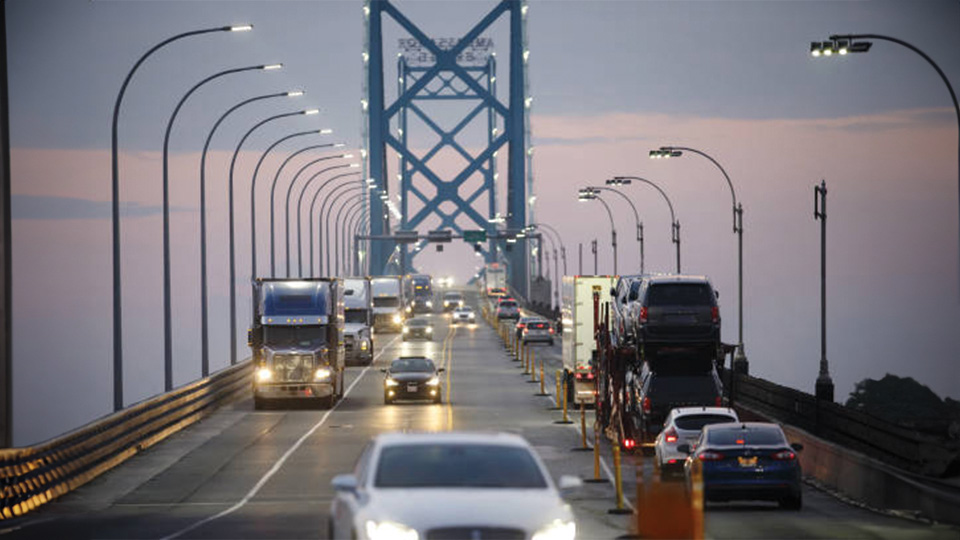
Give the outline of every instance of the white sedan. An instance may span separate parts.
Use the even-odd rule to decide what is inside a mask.
[[[684,466],[687,454],[677,450],[678,446],[686,444],[692,448],[700,435],[702,428],[706,425],[721,423],[739,422],[738,416],[735,410],[725,407],[685,407],[672,409],[668,414],[663,426],[654,443],[655,455],[655,465],[663,475],[683,476]]]
[[[335,496],[330,506],[329,538],[384,539],[414,540],[440,538],[511,538],[541,540],[573,540],[577,534],[571,507],[563,501],[546,468],[526,440],[517,435],[502,433],[399,433],[379,435],[364,449],[352,474],[339,475],[332,480]],[[559,479],[559,489],[566,491],[582,485],[579,477],[565,476]]]
[[[468,306],[458,307],[453,313],[451,320],[453,324],[462,323],[470,324],[476,322],[476,315],[472,307]]]

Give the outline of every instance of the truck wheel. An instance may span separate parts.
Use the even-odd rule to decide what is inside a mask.
[[[385,393],[384,398],[384,404],[387,405],[391,404],[392,403],[392,399],[388,396]]]

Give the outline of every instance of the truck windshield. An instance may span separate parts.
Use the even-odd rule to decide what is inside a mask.
[[[345,323],[359,323],[363,324],[367,323],[367,314],[366,310],[356,309],[346,309],[345,312]]]
[[[280,347],[295,347],[307,349],[314,349],[323,345],[325,341],[325,328],[318,326],[269,326],[265,328],[265,344],[269,346]]]
[[[398,307],[400,303],[399,298],[395,297],[376,297],[373,301],[374,307]]]

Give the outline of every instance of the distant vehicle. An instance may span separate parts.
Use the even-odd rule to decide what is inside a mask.
[[[519,305],[513,300],[506,300],[499,303],[496,309],[496,317],[498,320],[509,319],[519,319],[520,315]]]
[[[776,500],[784,509],[797,510],[802,509],[801,467],[797,455],[804,447],[798,443],[791,445],[778,424],[749,422],[745,423],[712,424],[704,427],[694,449],[689,444],[680,445],[679,450],[690,454],[685,461],[685,471],[688,481],[697,468],[702,474],[705,501],[753,500]]]
[[[484,289],[487,297],[495,298],[507,295],[506,272],[506,266],[501,263],[487,263],[484,272]]]
[[[641,358],[655,362],[662,352],[674,353],[682,350],[688,358],[698,357],[712,362],[721,356],[721,322],[717,294],[709,280],[704,276],[665,275],[646,278],[640,288],[633,333],[639,345]]]
[[[639,389],[638,404],[639,410],[635,416],[643,445],[652,444],[655,438],[662,428],[670,410],[679,407],[702,406],[722,406],[722,384],[715,370],[711,369],[705,372],[680,372],[676,374],[664,371],[655,372],[644,366]]]
[[[546,343],[551,346],[554,344],[554,330],[548,321],[542,319],[538,320],[529,321],[522,330],[520,341],[525,345],[529,343],[536,342]]]
[[[436,403],[442,403],[442,390],[440,376],[446,369],[436,367],[433,361],[426,357],[410,356],[402,356],[391,363],[389,367],[381,370],[385,374],[384,381],[384,403],[389,404],[397,400],[430,400]]]
[[[618,277],[615,286],[611,290],[612,301],[611,306],[611,336],[614,347],[627,345],[635,343],[634,328],[634,320],[636,316],[634,306],[639,298],[640,291],[645,275],[626,275]]]
[[[445,276],[437,279],[437,284],[438,288],[451,288],[454,284],[454,280],[453,276]]]
[[[384,276],[371,278],[371,292],[373,299],[374,329],[377,332],[397,332],[401,330],[404,318],[403,314],[404,306],[401,280],[400,276]]]
[[[532,316],[521,316],[517,321],[515,328],[515,334],[517,339],[520,339],[523,330],[529,322],[538,321],[543,321],[547,320],[537,314]]]
[[[442,301],[443,311],[445,312],[449,312],[463,306],[465,302],[463,294],[455,291],[454,291],[444,293]]]
[[[598,295],[601,302],[607,301],[609,293],[615,282],[615,276],[563,276],[562,281],[561,315],[563,320],[562,335],[562,362],[568,391],[567,398],[569,402],[577,404],[593,405],[595,401],[595,372],[596,341],[594,335],[594,292]]]
[[[251,348],[254,370],[253,395],[255,409],[263,407],[269,400],[316,400],[330,408],[344,394],[344,339],[342,282],[335,278],[283,279],[258,278],[253,282],[254,320],[248,332],[248,344]]]
[[[372,338],[373,310],[370,279],[365,277],[343,279],[345,318],[344,333],[345,361],[349,364],[371,364],[374,355]]]
[[[707,425],[722,423],[739,422],[739,418],[735,410],[725,407],[684,407],[671,409],[664,422],[662,430],[657,436],[654,444],[655,454],[655,465],[661,472],[662,476],[682,476],[684,464],[687,454],[679,451],[677,447],[683,444],[694,445],[703,427]]]
[[[453,311],[451,322],[455,324],[458,323],[476,323],[476,314],[472,307],[468,306],[463,306]]]
[[[423,339],[432,341],[434,329],[430,321],[425,318],[418,317],[407,320],[403,326],[402,335],[402,341],[407,341],[411,339]]]
[[[406,312],[413,315],[433,312],[433,293],[432,280],[431,276],[424,274],[410,274],[403,277],[403,282],[404,296],[407,303]]]
[[[559,489],[554,485],[549,472],[526,440],[517,435],[502,433],[447,433],[399,433],[378,435],[363,451],[352,474],[338,475],[331,482],[336,493],[330,507],[328,538],[378,539],[383,538],[426,539],[469,538],[573,540],[576,536],[576,525],[572,511],[559,494],[582,485],[582,481],[573,475],[559,478]]]

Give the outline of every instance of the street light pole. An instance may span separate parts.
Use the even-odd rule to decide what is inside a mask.
[[[886,41],[900,45],[916,53],[929,63],[941,78],[946,86],[951,98],[955,111],[958,127],[958,205],[960,205],[960,104],[952,86],[942,69],[925,53],[913,45],[900,39],[888,36],[876,34],[835,34],[828,37],[830,41],[821,43],[813,42],[811,48],[812,56],[833,56],[829,53],[836,49],[840,55],[844,55],[848,51],[854,53],[870,51],[872,42],[854,42],[854,40],[872,39]],[[960,242],[960,231],[958,231],[958,242]]]
[[[639,214],[632,200],[622,192],[616,189],[598,186],[589,186],[587,189],[608,191],[617,194],[625,200],[631,208],[635,217],[637,233],[637,240],[639,244],[640,258],[640,273],[643,274],[645,269],[643,224],[640,219]]]
[[[735,190],[731,180],[725,170],[717,161],[707,154],[697,149],[675,146],[666,146],[650,152],[650,157],[655,159],[675,157],[681,156],[684,151],[691,152],[707,159],[717,167],[723,175],[729,187],[733,203],[733,232],[738,236],[738,299],[739,307],[738,324],[739,328],[738,345],[733,362],[733,370],[740,373],[748,373],[749,365],[744,351],[743,334],[743,206],[738,203]]]
[[[671,201],[664,191],[655,183],[645,178],[634,176],[617,176],[604,182],[608,185],[628,185],[635,181],[646,183],[656,189],[667,203],[671,216],[671,241],[676,245],[676,272],[681,274],[680,229],[680,223],[676,217],[673,206]]]
[[[127,88],[135,72],[146,59],[159,49],[175,41],[192,36],[224,31],[252,31],[252,25],[238,25],[203,29],[182,33],[171,37],[155,45],[140,57],[127,74],[118,93],[113,110],[111,133],[111,170],[112,174],[111,187],[112,254],[113,308],[113,400],[114,412],[123,408],[123,377],[121,284],[119,186],[118,126],[121,104]]]
[[[303,251],[301,236],[302,210],[304,196],[308,188],[313,181],[326,171],[341,168],[358,168],[360,164],[354,163],[329,167],[313,175],[304,185],[300,192],[297,204],[297,236],[298,258],[298,275],[303,278],[303,267],[302,263]],[[313,207],[313,203],[311,203],[311,210],[307,217],[307,221],[310,237],[309,241],[310,245],[310,277],[315,277],[313,269],[313,230],[311,218]],[[318,194],[329,184],[338,179],[343,177],[360,174],[358,173],[343,173],[332,177],[323,182],[314,195],[313,202],[315,202]]]
[[[200,258],[201,288],[201,374],[203,378],[209,376],[209,343],[208,314],[208,292],[206,234],[206,194],[205,167],[208,150],[214,134],[220,125],[231,113],[248,104],[267,99],[279,97],[298,97],[304,94],[301,90],[262,95],[247,99],[233,106],[220,116],[210,131],[205,141],[201,155],[200,170],[200,235],[201,239]]]
[[[815,194],[815,205],[814,212],[815,220],[821,221],[821,356],[818,375],[815,385],[815,395],[817,399],[832,402],[834,398],[834,385],[830,375],[826,352],[826,338],[827,334],[826,321],[826,257],[827,189],[825,180],[822,180],[821,185],[814,188]]]
[[[284,208],[286,213],[285,220],[286,277],[291,277],[291,273],[290,262],[291,258],[290,249],[290,241],[291,237],[290,228],[290,201],[293,190],[297,180],[304,171],[314,164],[319,162],[342,157],[346,155],[337,155],[318,158],[311,161],[299,169],[288,186],[286,194],[286,200]],[[302,277],[303,273],[302,254],[300,250],[301,240],[300,205],[302,201],[304,193],[308,185],[316,178],[324,173],[335,169],[352,167],[352,164],[343,164],[323,169],[309,178],[301,190],[297,207],[297,235],[298,257],[298,276]]]
[[[330,241],[331,229],[335,229],[336,225],[335,219],[331,222],[333,215],[333,210],[339,200],[346,195],[355,191],[365,189],[360,185],[351,185],[349,181],[345,183],[337,186],[328,193],[321,204],[320,212],[317,216],[318,222],[318,245],[321,246],[325,243],[327,248],[318,250],[318,254],[321,260],[325,259],[325,264],[321,271],[330,276],[336,276],[338,268],[331,275],[331,269],[334,269],[336,262],[336,230],[334,230],[334,238],[333,242]],[[330,206],[328,211],[326,204],[328,199],[335,193],[346,187],[346,188],[332,199]],[[331,264],[331,251],[335,252],[333,264]]]
[[[615,226],[615,223],[612,212],[609,206],[597,192],[586,192],[581,189],[580,194],[581,194],[580,201],[597,200],[602,204],[606,211],[611,225],[611,231],[613,258],[613,275],[618,275],[617,258],[617,238]]]
[[[197,83],[184,94],[175,107],[168,121],[164,135],[162,155],[162,263],[164,358],[164,383],[165,393],[173,389],[172,328],[171,270],[170,265],[170,221],[169,198],[169,141],[175,119],[187,99],[202,86],[210,82],[226,75],[256,70],[264,71],[278,69],[283,65],[272,64],[270,65],[260,65],[224,70],[205,78]]]
[[[352,216],[352,212],[363,202],[362,194],[358,194],[344,201],[337,213],[335,223],[336,227],[334,236],[335,236],[336,247],[337,253],[335,258],[337,262],[334,275],[340,275],[339,266],[342,261],[344,272],[349,272],[349,267],[346,261],[347,247],[346,243],[347,219]]]
[[[289,155],[281,164],[277,170],[271,185],[270,194],[270,255],[271,277],[276,278],[275,259],[275,197],[276,187],[281,173],[289,162],[297,156],[311,150],[334,147],[343,147],[344,143],[328,143],[324,144],[307,146]],[[338,157],[352,157],[352,154],[343,154]],[[331,159],[339,156],[331,156],[321,159]],[[317,159],[309,163],[315,163]],[[287,234],[290,234],[288,229]]]
[[[236,276],[235,253],[234,196],[234,174],[236,162],[243,144],[256,129],[270,122],[287,117],[310,114],[315,114],[316,108],[299,111],[274,115],[258,122],[245,133],[238,143],[232,156],[229,169],[228,192],[229,252],[229,295],[230,301],[229,305],[230,311],[229,315],[230,321],[230,350],[231,366],[237,363],[236,331],[237,324],[236,313]]]

